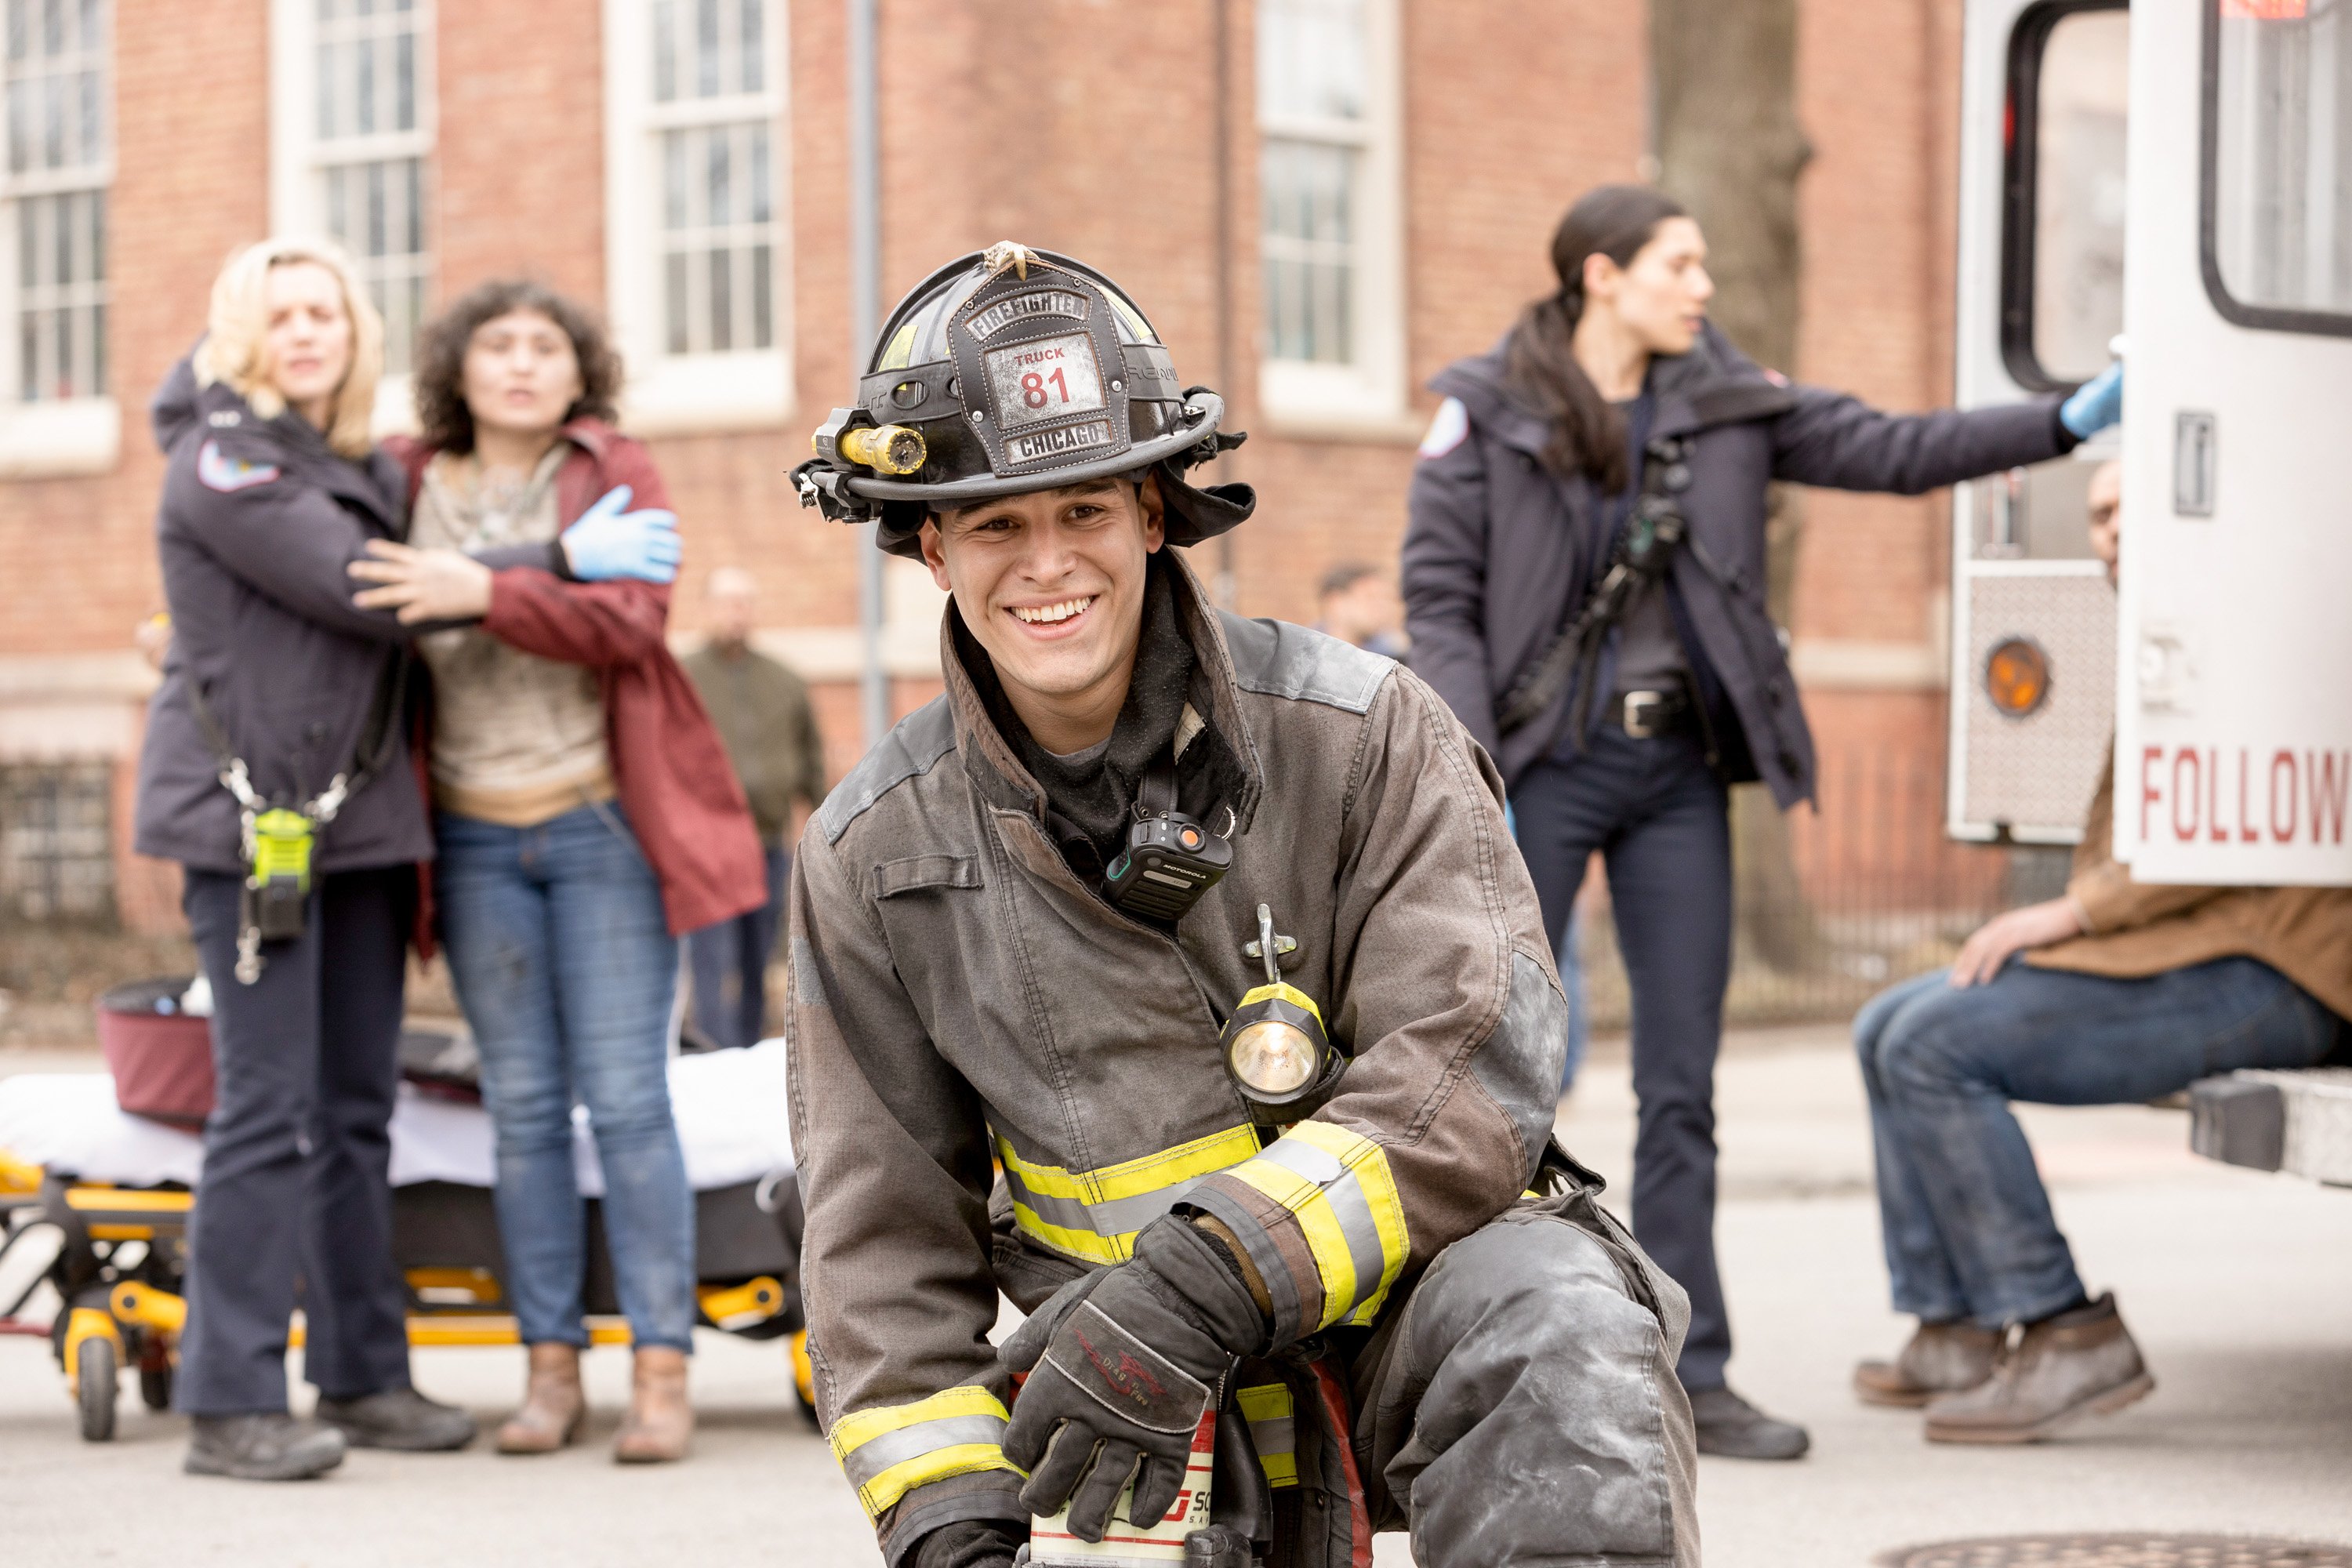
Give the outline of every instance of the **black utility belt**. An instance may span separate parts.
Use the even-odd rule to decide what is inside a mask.
[[[1650,739],[1680,732],[1692,722],[1692,705],[1683,689],[1634,689],[1612,696],[1602,712],[1603,728],[1621,731],[1631,739]]]

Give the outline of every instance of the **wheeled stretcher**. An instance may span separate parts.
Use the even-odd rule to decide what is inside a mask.
[[[107,1073],[22,1075],[0,1080],[0,1333],[47,1338],[79,1405],[82,1436],[96,1442],[112,1437],[121,1373],[132,1368],[148,1407],[168,1408],[184,1307],[185,1226],[201,1178],[202,1142],[194,1132],[122,1111]],[[773,1039],[749,1048],[677,1057],[670,1064],[671,1097],[696,1201],[700,1316],[705,1325],[753,1339],[788,1339],[802,1411],[814,1420],[797,1275],[802,1214],[787,1127],[783,1042]],[[496,1171],[488,1115],[457,1081],[430,1069],[404,1078],[391,1129],[394,1252],[409,1290],[412,1345],[517,1344],[516,1319],[503,1310],[502,1255],[490,1190]],[[591,1232],[584,1296],[592,1343],[626,1343],[598,1214],[603,1184],[583,1110],[575,1123],[575,1156]],[[45,1321],[23,1316],[47,1286],[57,1305]]]

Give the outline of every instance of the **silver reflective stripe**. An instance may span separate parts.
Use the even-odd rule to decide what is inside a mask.
[[[1347,1173],[1346,1167],[1329,1152],[1297,1138],[1277,1139],[1260,1152],[1259,1158],[1287,1169],[1318,1186],[1327,1188]]]
[[[1203,1178],[1192,1176],[1154,1191],[1128,1197],[1087,1204],[1078,1200],[1038,1194],[1024,1179],[1018,1169],[1007,1164],[1005,1177],[1015,1199],[1045,1223],[1063,1228],[1087,1232],[1108,1238],[1139,1231],[1170,1211],[1181,1195]]]
[[[1249,1426],[1255,1447],[1262,1458],[1268,1456],[1295,1454],[1296,1448],[1296,1424],[1294,1416],[1286,1415],[1261,1421],[1250,1421]]]
[[[1067,1229],[1091,1231],[1095,1228],[1087,1206],[1076,1200],[1039,1194],[1031,1188],[1015,1167],[1006,1163],[1004,1170],[1007,1184],[1017,1202],[1030,1209],[1047,1224]]]
[[[940,1417],[880,1434],[858,1447],[843,1459],[844,1468],[853,1487],[863,1489],[890,1467],[943,1448],[972,1444],[1002,1445],[1008,1422],[993,1415]]]
[[[1141,1229],[1170,1211],[1181,1197],[1204,1177],[1191,1177],[1151,1193],[1086,1205],[1093,1220],[1092,1229],[1106,1237],[1129,1234]]]
[[[1259,1157],[1289,1170],[1321,1188],[1346,1239],[1355,1273],[1360,1301],[1380,1285],[1386,1268],[1386,1258],[1377,1226],[1360,1179],[1328,1152],[1289,1137],[1267,1146]]]

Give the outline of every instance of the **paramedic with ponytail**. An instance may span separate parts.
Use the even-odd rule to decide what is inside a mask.
[[[1756,366],[1706,320],[1713,288],[1701,228],[1676,203],[1646,186],[1598,187],[1570,207],[1551,241],[1559,291],[1530,305],[1493,351],[1454,364],[1431,384],[1445,398],[1421,449],[1402,565],[1414,666],[1496,760],[1516,811],[1518,840],[1557,944],[1591,854],[1602,853],[1633,999],[1633,1065],[1639,1111],[1632,1207],[1635,1235],[1691,1297],[1692,1324],[1677,1369],[1692,1398],[1700,1452],[1759,1458],[1799,1458],[1807,1434],[1751,1407],[1725,1385],[1731,1336],[1714,1254],[1715,1149],[1712,1080],[1732,942],[1727,785],[1761,779],[1782,809],[1814,796],[1814,752],[1786,655],[1765,603],[1767,489],[1774,481],[1912,494],[2061,454],[2116,418],[2117,375],[2111,371],[2067,399],[1898,417]]]
[[[405,740],[406,628],[394,614],[354,607],[347,572],[373,542],[403,533],[403,477],[369,440],[383,328],[342,253],[326,244],[273,239],[236,255],[215,283],[205,339],[171,374],[152,403],[153,431],[168,457],[156,529],[172,636],[140,758],[135,849],[184,867],[184,907],[212,995],[216,1094],[190,1228],[187,1307],[176,1401],[194,1419],[187,1470],[253,1479],[305,1479],[338,1465],[347,1445],[419,1450],[461,1447],[475,1431],[467,1413],[424,1398],[410,1384],[404,1285],[393,1258],[388,1163],[404,968],[421,862],[434,847]],[[481,561],[501,570],[592,542],[616,565],[642,560],[659,526],[614,514],[595,535]],[[315,1420],[289,1414],[285,1371],[290,1314],[299,1304],[306,1314],[305,1374],[320,1391]]]

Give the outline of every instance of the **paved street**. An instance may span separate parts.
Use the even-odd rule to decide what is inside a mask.
[[[1795,1467],[1704,1463],[1700,1496],[1709,1563],[1732,1568],[1857,1568],[1888,1547],[1958,1536],[2060,1527],[2256,1531],[2352,1542],[2352,1193],[2213,1167],[2187,1155],[2180,1114],[2136,1110],[2030,1113],[2031,1125],[2093,1287],[2115,1287],[2160,1380],[2156,1395],[2130,1412],[2049,1447],[2018,1450],[1930,1450],[1917,1440],[1916,1416],[1858,1407],[1844,1390],[1852,1359],[1893,1349],[1903,1329],[1885,1308],[1858,1089],[1840,1036],[1818,1029],[1743,1037],[1723,1066],[1724,1252],[1739,1341],[1734,1380],[1761,1404],[1812,1426],[1815,1456]],[[179,1421],[147,1415],[126,1394],[121,1439],[102,1447],[77,1440],[71,1407],[39,1342],[0,1340],[0,1561],[13,1567],[121,1561],[349,1566],[510,1563],[627,1565],[687,1561],[860,1565],[876,1560],[862,1521],[822,1444],[794,1415],[780,1348],[706,1334],[694,1373],[703,1425],[693,1461],[667,1470],[619,1471],[602,1454],[625,1393],[625,1360],[609,1350],[591,1358],[599,1419],[586,1447],[546,1460],[356,1455],[325,1484],[265,1489],[181,1477]],[[1602,1054],[1563,1118],[1571,1146],[1624,1189],[1631,1104],[1622,1055]],[[519,1352],[446,1350],[419,1355],[420,1383],[494,1419],[520,1383]],[[95,1058],[0,1054],[0,1072],[97,1066]],[[1383,1539],[1381,1564],[1410,1562],[1402,1539]]]

